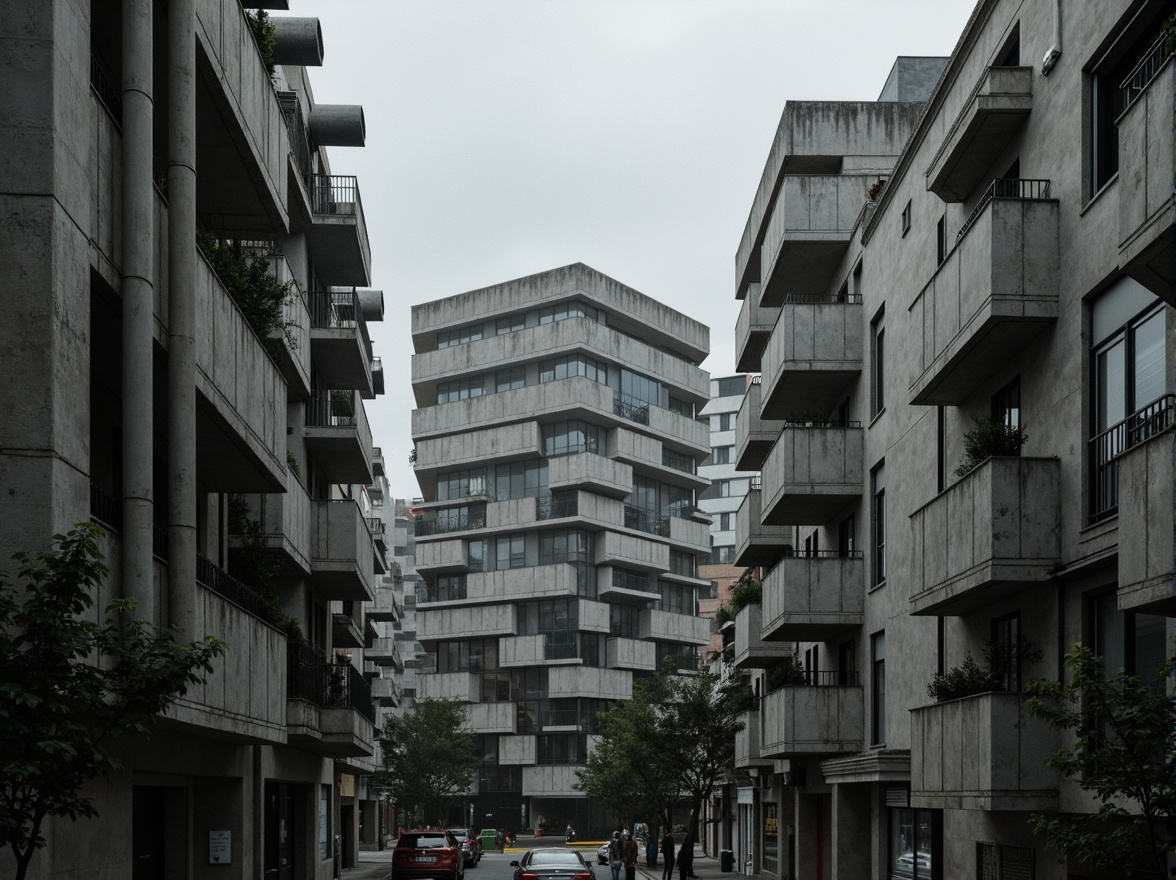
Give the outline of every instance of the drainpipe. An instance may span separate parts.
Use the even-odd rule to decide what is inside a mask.
[[[1061,15],[1061,0],[1054,0],[1054,31],[1053,40],[1042,61],[1041,74],[1046,77],[1055,65],[1062,52]]]
[[[197,510],[195,397],[196,253],[195,34],[196,21],[194,0],[170,0],[168,46],[169,63],[168,274],[168,356],[169,530],[168,596],[171,622],[193,639],[205,635],[195,630],[196,519]]]
[[[135,617],[156,622],[157,606],[154,586],[153,549],[153,363],[154,295],[152,277],[154,252],[152,26],[152,0],[123,0],[122,99],[122,211],[123,223],[121,297],[122,346],[123,498],[122,563],[123,595],[136,603]]]

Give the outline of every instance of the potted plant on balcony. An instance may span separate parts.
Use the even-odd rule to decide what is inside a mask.
[[[1018,426],[1009,425],[989,414],[981,413],[972,416],[973,428],[964,434],[965,456],[955,471],[956,476],[964,477],[992,457],[1003,456],[1018,456],[1023,445],[1028,439],[1028,434]]]
[[[983,653],[983,664],[977,662],[969,652],[961,664],[948,670],[942,675],[935,675],[927,687],[928,695],[937,703],[996,691],[1005,692],[1010,670],[1017,661],[1038,662],[1042,656],[1041,648],[1023,637],[1013,651],[1008,645],[992,640],[986,641]]]
[[[804,667],[798,658],[791,658],[783,663],[770,669],[766,677],[766,691],[771,692],[785,686],[802,686],[808,684],[809,680]]]

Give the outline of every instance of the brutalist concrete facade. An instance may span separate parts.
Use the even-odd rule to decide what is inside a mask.
[[[268,73],[238,0],[2,3],[6,90],[0,101],[0,271],[8,311],[0,327],[4,418],[0,427],[0,557],[48,548],[52,535],[86,519],[101,523],[109,578],[96,599],[135,598],[138,615],[160,626],[179,625],[185,638],[218,637],[229,645],[203,686],[192,688],[160,719],[150,738],[127,737],[115,746],[123,767],[92,787],[99,818],[47,823],[48,846],[33,858],[33,876],[326,877],[355,860],[361,775],[370,772],[374,738],[370,687],[363,675],[363,609],[384,566],[382,535],[371,518],[372,447],[363,404],[383,388],[365,322],[382,319],[382,293],[355,289],[370,284],[370,254],[356,180],[331,174],[326,146],[363,144],[362,109],[315,105],[305,69],[322,63],[322,37],[316,18],[278,21],[276,71]],[[269,273],[292,285],[282,330],[260,339],[197,243],[205,233],[240,258],[267,261]],[[278,564],[266,590],[288,617],[281,621],[246,573],[264,556]],[[210,839],[229,831],[230,849],[213,864]],[[7,850],[0,857],[0,875],[11,869]]]
[[[415,569],[423,580],[417,599],[417,638],[430,655],[417,681],[418,696],[465,700],[483,761],[467,807],[477,826],[537,827],[542,821],[556,834],[569,822],[582,833],[605,830],[606,816],[576,789],[575,769],[594,745],[596,713],[613,701],[631,698],[634,676],[652,673],[667,655],[685,669],[697,669],[696,650],[708,641],[708,622],[697,617],[698,567],[709,551],[709,519],[696,508],[696,494],[707,486],[696,470],[709,451],[708,431],[694,417],[709,398],[708,376],[698,367],[708,350],[708,328],[583,265],[578,264],[413,307],[416,472],[424,499],[415,506]]]
[[[1077,641],[1091,645],[1113,664],[1149,677],[1174,648],[1173,449],[1176,371],[1172,112],[1176,65],[1160,40],[1161,3],[1099,2],[1063,18],[1056,36],[1055,5],[980,0],[950,60],[900,59],[878,104],[788,103],[736,258],[741,368],[763,372],[740,413],[740,447],[762,472],[762,492],[748,498],[745,540],[763,551],[763,606],[743,612],[764,645],[792,644],[803,668],[787,674],[757,658],[755,636],[745,632],[749,673],[764,693],[741,748],[741,765],[753,778],[756,810],[747,866],[781,877],[918,877],[1017,876],[1054,880],[1095,875],[1047,850],[1026,823],[1030,811],[1083,812],[1093,807],[1080,788],[1042,765],[1060,736],[1025,714],[1025,683],[1059,675],[1064,652]],[[927,695],[930,679],[988,648],[1008,661],[998,691],[936,703]],[[1026,432],[1018,456],[994,457],[957,473],[974,416]]]

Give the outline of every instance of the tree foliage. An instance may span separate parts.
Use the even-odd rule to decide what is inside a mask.
[[[1080,644],[1064,660],[1070,677],[1067,683],[1041,681],[1030,684],[1029,714],[1074,737],[1074,745],[1058,749],[1046,763],[1094,795],[1098,808],[1091,814],[1057,817],[1035,815],[1030,818],[1035,832],[1044,835],[1048,846],[1104,875],[1166,877],[1166,859],[1176,798],[1176,701],[1170,688],[1176,657],[1159,668],[1159,682],[1144,682],[1139,676],[1122,673],[1107,675],[1101,658]]]
[[[474,734],[467,730],[463,704],[456,700],[425,699],[416,701],[412,710],[402,716],[388,716],[380,737],[384,769],[377,774],[377,783],[384,787],[387,798],[400,808],[407,809],[429,822],[448,815],[450,809],[464,798],[470,789],[473,774],[478,766]]]
[[[47,844],[41,829],[46,817],[91,818],[99,814],[91,798],[80,793],[85,782],[106,776],[121,765],[107,750],[110,740],[129,733],[145,733],[155,717],[201,678],[225,646],[212,637],[190,644],[179,643],[176,630],[159,631],[151,624],[134,618],[134,600],[119,598],[106,607],[103,623],[85,619],[94,602],[92,594],[108,575],[96,543],[101,528],[87,522],[54,539],[54,547],[33,557],[23,551],[14,555],[21,587],[0,579],[0,847],[11,848],[16,858],[18,880],[25,876],[34,852]]]
[[[672,805],[684,797],[692,804],[687,845],[694,846],[702,804],[711,796],[717,782],[734,760],[734,737],[742,728],[736,686],[726,687],[716,675],[706,673],[678,675],[668,663],[655,677],[635,682],[632,700],[616,704],[600,715],[601,737],[585,768],[577,772],[580,789],[626,819],[634,809],[655,814],[663,826],[672,826]]]

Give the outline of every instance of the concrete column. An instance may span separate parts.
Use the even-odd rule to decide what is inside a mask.
[[[195,590],[197,518],[195,393],[196,373],[195,331],[196,327],[196,247],[195,0],[169,0],[169,60],[168,221],[169,380],[168,396],[169,480],[168,542],[169,546],[168,591],[171,622],[191,638],[205,635],[196,631]]]
[[[871,807],[870,788],[869,784],[834,784],[832,788],[831,821],[832,857],[832,877],[870,877],[870,848],[867,844],[871,836],[870,811]]]
[[[153,317],[154,299],[152,274],[154,253],[153,139],[152,0],[123,0],[122,169],[122,297],[123,487],[122,571],[124,596],[136,600],[136,616],[154,621],[156,613],[152,545],[153,513]]]

